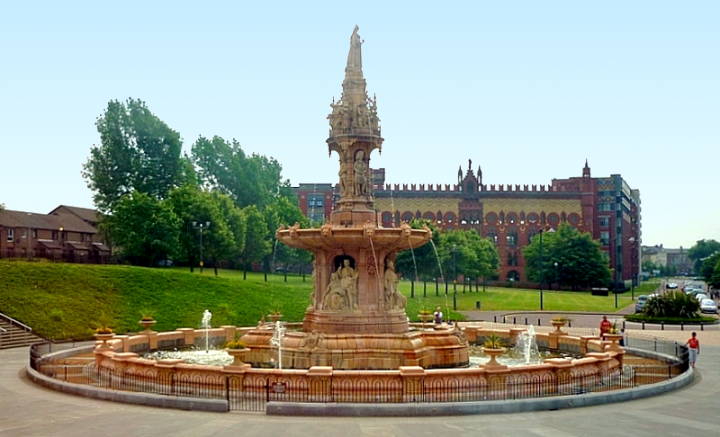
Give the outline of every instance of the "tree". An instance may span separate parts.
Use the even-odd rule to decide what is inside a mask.
[[[160,261],[171,258],[179,250],[178,233],[179,221],[169,204],[138,191],[136,191],[120,198],[117,203],[114,214],[106,219],[106,226],[121,255],[134,264],[149,266],[154,266]]]
[[[227,141],[219,136],[208,139],[201,136],[194,144],[192,148],[192,157],[199,170],[199,178],[205,186],[230,195],[240,208],[255,204],[261,210],[282,192],[287,193],[286,187],[290,183],[281,181],[281,166],[275,159],[255,154],[248,157],[236,140]]]
[[[224,204],[221,208],[219,196],[202,190],[198,186],[186,185],[173,190],[168,197],[168,201],[179,220],[180,247],[179,256],[181,260],[190,264],[191,268],[200,261],[199,254],[203,253],[203,258],[211,260],[216,276],[218,262],[230,259],[238,245],[235,234],[231,229],[226,214],[241,214],[231,202],[231,209],[226,209]],[[203,242],[201,247],[196,223],[210,223],[208,227],[203,227]],[[244,231],[239,237],[244,239]]]
[[[103,114],[97,119],[96,126],[101,138],[100,145],[92,146],[89,158],[83,167],[83,174],[89,187],[94,193],[95,205],[103,212],[113,212],[116,204],[125,195],[135,191],[147,194],[156,199],[163,199],[171,189],[181,184],[187,169],[181,157],[181,143],[180,135],[169,127],[150,111],[143,101],[130,98],[124,103],[112,99]]]
[[[414,219],[410,224],[411,228],[418,229],[425,227],[430,229],[432,233],[432,242],[411,250],[406,250],[398,253],[396,259],[395,266],[398,272],[407,278],[415,279],[415,265],[417,265],[418,277],[427,280],[441,277],[438,265],[439,260],[433,248],[433,243],[437,248],[440,244],[440,236],[441,232],[432,221],[424,219]],[[443,277],[447,277],[447,272],[443,271]]]
[[[283,196],[279,196],[273,200],[265,209],[263,213],[268,228],[267,233],[273,247],[271,253],[267,255],[266,261],[269,266],[273,260],[273,264],[283,264],[288,268],[292,265],[298,266],[312,262],[312,253],[303,249],[292,248],[282,244],[276,244],[275,238],[275,234],[278,228],[282,226],[290,226],[297,223],[303,227],[307,227],[309,222],[297,205],[298,204]],[[275,269],[275,265],[270,266]]]
[[[715,265],[713,273],[708,282],[713,288],[720,288],[720,256]]]
[[[720,252],[720,242],[713,239],[707,240],[703,239],[697,241],[695,245],[688,250],[688,258],[694,261],[694,270],[696,274],[700,273],[703,265],[703,259],[717,252]]]
[[[538,282],[545,279],[548,283],[556,282],[560,285],[570,286],[574,289],[608,285],[610,278],[607,255],[601,250],[600,244],[592,239],[590,233],[583,233],[568,224],[561,224],[555,233],[544,233],[543,237],[542,254],[540,248],[540,235],[535,235],[530,244],[522,251],[526,261],[526,271],[529,279]]]
[[[703,277],[706,282],[711,282],[717,266],[718,262],[720,262],[720,252],[718,252],[705,258],[702,261],[701,267],[699,272]]]
[[[250,205],[242,210],[246,224],[246,232],[244,248],[241,256],[245,269],[252,263],[259,262],[267,255],[271,252],[271,242],[267,237],[267,225],[263,216],[256,206]]]
[[[440,234],[438,251],[445,277],[455,280],[460,275],[485,278],[492,275],[497,269],[499,258],[494,244],[488,239],[482,237],[474,230],[448,230]]]

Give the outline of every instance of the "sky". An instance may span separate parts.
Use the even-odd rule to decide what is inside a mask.
[[[65,2],[0,2],[0,203],[13,210],[48,212],[59,204],[92,207],[92,194],[80,172],[99,136],[93,123],[112,99],[140,98],[161,119],[180,133],[187,153],[199,135],[238,139],[246,152],[273,156],[283,165],[283,176],[293,184],[337,182],[337,157],[327,155],[329,104],[339,97],[351,32],[357,23],[363,40],[363,67],[370,95],[376,94],[384,141],[382,154],[373,153],[370,166],[386,168],[386,183],[455,183],[458,166],[481,165],[485,184],[549,184],[553,178],[578,177],[587,158],[595,178],[619,173],[642,194],[642,244],[689,247],[702,238],[720,239],[717,166],[720,162],[720,1],[637,1],[313,2],[185,2],[181,1]]]

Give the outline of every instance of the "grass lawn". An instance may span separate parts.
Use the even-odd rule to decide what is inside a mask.
[[[213,314],[212,325],[255,325],[262,316],[274,310],[280,310],[288,321],[302,321],[311,291],[311,276],[288,275],[286,283],[283,275],[269,275],[266,283],[262,273],[249,273],[244,281],[242,271],[222,270],[215,277],[212,269],[205,269],[203,274],[179,268],[149,268],[113,265],[90,265],[0,260],[0,311],[31,326],[41,335],[55,339],[88,338],[97,326],[109,325],[119,333],[140,331],[138,321],[145,312],[158,319],[157,330],[169,330],[181,327],[199,327],[203,311],[208,308]],[[457,301],[459,310],[472,310],[479,299],[483,310],[535,310],[539,308],[539,292],[534,290],[488,287],[486,292],[463,293],[458,288]],[[568,292],[544,291],[545,310],[614,312],[614,297],[591,296],[589,292]],[[401,282],[400,289],[408,297],[407,314],[415,321],[420,309],[441,306],[452,319],[462,319],[461,315],[452,313],[452,294],[445,296],[443,288],[437,298],[434,293],[434,284],[428,283],[427,297],[423,298],[422,283],[416,285],[415,298],[410,298],[410,282]],[[629,292],[619,296],[619,306],[623,307],[631,302]]]
[[[476,301],[480,301],[481,310],[530,311],[539,309],[540,290],[531,289],[492,287],[487,287],[485,291],[462,292],[462,286],[458,286],[456,298],[458,311],[476,310]],[[618,295],[618,309],[615,308],[615,296],[611,293],[607,296],[592,296],[589,291],[580,291],[574,292],[550,290],[543,290],[544,311],[581,311],[611,313],[619,310],[632,303],[631,292],[629,291]],[[439,296],[435,296],[435,283],[427,282],[427,297],[424,297],[422,282],[415,284],[415,298],[410,298],[411,284],[407,281],[403,281],[400,286],[401,291],[408,297],[408,314],[412,317],[424,308],[432,309],[440,305],[444,310],[453,308],[453,289],[451,284],[446,297],[442,284],[439,289]],[[645,293],[649,293],[658,286],[659,282],[641,284]],[[643,294],[636,289],[635,295]]]

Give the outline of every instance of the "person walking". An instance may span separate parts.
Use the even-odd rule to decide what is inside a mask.
[[[606,315],[604,315],[599,327],[600,331],[600,335],[601,339],[604,339],[605,335],[606,334],[611,332],[612,326],[611,322],[608,320]]]
[[[689,354],[689,364],[693,369],[697,360],[697,356],[699,355],[700,351],[700,346],[698,338],[697,340],[696,332],[692,332],[691,337],[685,344],[688,348]]]

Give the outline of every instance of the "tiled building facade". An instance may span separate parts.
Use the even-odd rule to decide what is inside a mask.
[[[393,226],[417,218],[427,219],[446,229],[474,229],[495,242],[500,258],[499,279],[503,281],[511,279],[523,283],[527,281],[522,250],[529,242],[531,237],[542,230],[554,229],[561,223],[567,223],[592,235],[609,255],[613,278],[618,283],[637,280],[640,268],[639,253],[641,235],[639,190],[632,190],[620,175],[598,178],[591,177],[590,169],[586,162],[581,176],[564,179],[553,179],[551,185],[488,185],[483,183],[480,168],[475,172],[470,161],[467,170],[458,169],[458,184],[384,184],[384,172],[375,172],[374,194],[375,206],[382,226]],[[301,184],[297,191],[301,210],[319,222],[319,210],[311,211],[304,199],[323,197],[322,211],[326,218],[332,210],[333,188],[331,184]]]

